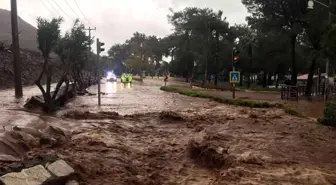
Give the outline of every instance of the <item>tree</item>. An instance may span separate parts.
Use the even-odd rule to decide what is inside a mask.
[[[88,55],[89,46],[91,45],[93,41],[91,39],[86,33],[85,30],[85,26],[78,21],[80,20],[76,20],[71,30],[65,34],[65,35],[63,39],[67,40],[68,46],[66,47],[69,52],[68,59],[70,61],[71,75],[76,85],[78,82],[78,86],[80,91],[84,90],[87,86],[87,77],[88,79],[87,71],[92,71],[92,62],[94,62],[97,60],[89,60]]]
[[[317,64],[317,59],[320,55],[321,57],[323,35],[325,35],[329,23],[328,20],[328,11],[325,11],[325,7],[317,6],[311,11],[306,14],[305,20],[303,23],[304,33],[304,37],[305,37],[303,41],[304,46],[308,48],[312,51],[311,63],[309,69],[308,78],[305,93],[306,96],[311,96],[313,82],[313,78],[314,74]]]
[[[217,76],[223,69],[223,62],[218,62],[222,59],[220,54],[226,54],[219,52],[221,45],[228,41],[226,37],[229,31],[229,28],[225,18],[223,20],[221,11],[217,12],[207,8],[202,9],[193,7],[191,8],[185,8],[184,10],[176,12],[172,12],[173,14],[168,17],[169,21],[174,27],[175,33],[173,34],[174,42],[174,59],[172,62],[172,68],[175,72],[180,71],[181,75],[187,78],[192,72],[194,62],[197,61],[199,69],[204,69],[204,74],[203,83],[208,77],[208,73],[214,74],[217,82]],[[224,40],[220,40],[221,37]]]
[[[54,102],[57,96],[59,90],[66,77],[66,73],[64,73],[59,81],[53,94],[51,95],[52,68],[52,65],[49,60],[50,53],[54,50],[58,43],[60,38],[60,25],[63,19],[61,18],[54,18],[50,21],[46,19],[39,17],[37,20],[37,34],[38,48],[41,52],[44,59],[44,63],[43,66],[42,71],[39,76],[35,83],[39,88],[42,93],[44,99],[45,105],[44,110],[47,112],[51,112],[54,108]],[[41,84],[41,80],[44,74],[46,77],[46,88],[45,90]]]
[[[248,17],[248,22],[256,28],[263,30],[276,29],[274,30],[285,32],[288,36],[290,41],[291,51],[291,81],[292,85],[296,85],[297,81],[297,73],[296,52],[296,48],[297,38],[298,34],[302,33],[302,27],[303,21],[302,19],[307,10],[307,1],[303,0],[302,1],[290,0],[243,0],[242,3],[246,6],[248,10],[252,15]]]
[[[71,30],[66,33],[59,41],[55,49],[56,54],[58,54],[65,68],[66,68],[67,74],[69,74],[74,81],[74,85],[78,85],[80,91],[84,90],[87,86],[88,71],[96,70],[92,66],[92,60],[89,60],[88,55],[89,45],[93,42],[85,32],[85,26],[78,21],[80,20],[76,20]]]

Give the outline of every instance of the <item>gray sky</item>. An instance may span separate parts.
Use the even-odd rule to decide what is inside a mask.
[[[245,23],[245,18],[248,14],[246,9],[240,0],[18,0],[18,12],[19,16],[34,26],[36,26],[36,17],[41,16],[41,17],[50,18],[54,15],[63,17],[65,21],[62,26],[63,32],[71,28],[75,18],[79,16],[81,21],[88,26],[91,25],[98,29],[91,34],[106,43],[106,49],[115,43],[122,43],[136,31],[151,35],[153,34],[160,37],[165,36],[171,32],[171,27],[168,23],[167,18],[167,14],[169,14],[169,8],[173,8],[173,10],[180,10],[188,6],[207,7],[217,10],[222,10],[230,24],[241,23]],[[0,8],[6,9],[10,10],[10,0],[0,0]],[[81,14],[80,10],[83,12],[84,16]],[[76,1],[79,7],[76,6]]]

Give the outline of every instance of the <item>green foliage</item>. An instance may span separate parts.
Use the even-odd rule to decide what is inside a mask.
[[[66,34],[61,38],[59,40],[55,49],[55,53],[58,54],[65,68],[75,81],[79,83],[80,88],[85,88],[84,85],[85,72],[90,71],[97,70],[91,66],[93,66],[95,60],[89,60],[88,55],[89,47],[93,42],[90,38],[86,33],[84,24],[80,23],[77,19],[70,31],[66,32]]]
[[[194,97],[205,98],[211,99],[218,102],[228,104],[240,106],[255,108],[267,108],[278,107],[282,107],[282,105],[281,104],[273,103],[262,101],[257,101],[241,99],[229,99],[221,97],[209,95],[210,94],[203,93],[199,91],[193,90],[188,90],[186,89],[169,86],[162,86],[160,89],[164,91],[182,94],[183,95]]]
[[[60,18],[54,18],[50,21],[46,19],[39,17],[37,20],[37,35],[38,47],[44,57],[48,59],[49,55],[56,46],[60,38],[60,25],[64,19]]]
[[[155,36],[147,36],[143,33],[135,32],[131,38],[127,40],[122,44],[115,44],[109,49],[108,54],[112,61],[113,65],[112,69],[116,69],[122,67],[124,72],[131,72],[136,73],[142,75],[142,71],[147,71],[148,74],[153,75],[157,72],[161,63],[164,52],[161,46],[161,40]]]
[[[323,118],[318,120],[319,122],[320,123],[324,125],[336,127],[336,103],[331,101],[332,102],[327,102],[325,106],[324,112],[324,116]]]
[[[296,116],[299,117],[303,117],[300,113],[293,109],[286,107],[282,108],[284,109],[284,112],[290,115]]]
[[[323,43],[322,43],[328,56],[335,58],[336,44],[336,25],[334,25],[328,29],[323,38]]]

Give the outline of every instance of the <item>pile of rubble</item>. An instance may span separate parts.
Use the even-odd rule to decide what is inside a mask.
[[[9,173],[0,177],[1,184],[8,185],[64,185],[78,185],[78,182],[76,181],[76,177],[74,169],[63,160],[58,160],[50,164],[46,164],[45,166],[39,165],[30,168],[24,169],[20,172],[15,172]]]

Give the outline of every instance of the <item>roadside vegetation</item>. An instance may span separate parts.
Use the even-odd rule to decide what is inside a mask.
[[[93,76],[92,75],[95,71],[96,62],[88,57],[89,46],[92,42],[87,34],[86,34],[84,25],[77,20],[75,22],[72,28],[63,36],[61,35],[60,26],[63,21],[63,18],[54,18],[50,20],[42,18],[37,18],[37,39],[38,47],[44,59],[44,62],[39,76],[35,83],[39,88],[43,96],[44,102],[44,108],[45,112],[53,112],[57,107],[55,101],[59,94],[61,88],[65,83],[65,90],[62,92],[67,92],[71,81],[73,82],[73,87],[77,90],[81,91],[87,87],[87,85]],[[51,85],[55,67],[56,67],[62,71],[62,75],[57,81],[55,91],[51,92]],[[62,65],[55,66],[50,59],[51,52],[57,54]],[[43,87],[41,82],[42,78],[46,78],[46,88]]]
[[[191,89],[187,89],[182,87],[172,86],[162,86],[160,89],[163,91],[170,92],[193,97],[205,98],[221,103],[239,106],[255,108],[279,108],[283,109],[285,113],[295,116],[302,117],[304,116],[290,107],[287,107],[280,103],[276,103],[265,101],[260,101],[243,99],[236,98],[238,99],[233,99],[217,96]]]

